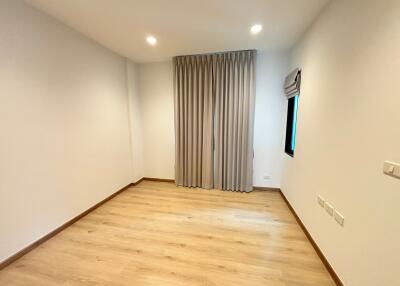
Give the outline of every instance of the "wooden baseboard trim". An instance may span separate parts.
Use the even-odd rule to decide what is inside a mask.
[[[44,236],[8,258],[1,262],[0,263],[0,270],[1,270],[34,249],[51,238],[57,234],[70,226],[82,218],[102,205],[119,194],[126,190],[130,187],[139,183],[144,179],[142,179],[137,182],[132,183],[124,187],[93,206],[88,209],[82,213],[68,221],[54,230]]]
[[[142,179],[142,180],[153,181],[158,182],[162,182],[175,183],[175,180],[173,179],[165,179],[157,178],[145,177],[143,178]]]
[[[142,178],[137,181],[131,184],[131,186],[135,186],[141,183],[145,178]]]
[[[337,286],[344,286],[343,282],[340,279],[326,258],[323,253],[314,240],[301,220],[287,199],[281,189],[279,192],[282,197],[298,223],[307,237],[310,242],[317,253],[317,254],[330,274]]]
[[[278,188],[269,187],[265,187],[253,186],[253,190],[256,191],[267,191],[280,192],[280,189]]]

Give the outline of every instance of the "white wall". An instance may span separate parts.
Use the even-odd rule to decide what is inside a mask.
[[[283,191],[332,265],[347,286],[400,285],[398,270],[400,263],[400,207],[400,180],[383,175],[382,168],[384,160],[400,161],[399,142],[400,98],[397,86],[400,67],[400,2],[396,0],[338,0],[332,2],[292,52],[291,67],[301,67],[303,71],[301,93],[299,104],[298,123],[295,158],[285,157],[284,177],[282,187]],[[345,226],[341,227],[317,205],[317,194],[321,194],[345,216]]]
[[[254,185],[268,187],[280,187],[283,152],[283,141],[284,117],[286,110],[286,102],[282,88],[284,79],[288,70],[288,58],[287,53],[276,53],[258,52],[257,63],[257,77],[256,96],[254,148],[255,153],[254,166]],[[145,158],[144,171],[146,177],[150,177],[174,179],[174,162],[175,158],[174,131],[173,75],[172,70],[172,61],[140,65],[140,92],[144,142],[143,140]],[[272,179],[264,180],[264,175],[270,176]]]
[[[140,95],[140,86],[139,69],[139,65],[134,63],[128,59],[126,60],[127,82],[129,102],[129,121],[131,133],[131,142],[132,164],[132,182],[136,182],[144,177],[144,156],[142,122],[141,100]]]
[[[174,116],[173,83],[172,65],[172,61],[166,62],[145,64],[141,64],[139,68],[140,72],[140,92],[141,104],[144,159],[144,171],[145,177],[150,177],[168,179],[174,179],[174,169],[175,153]]]
[[[283,135],[285,128],[286,103],[287,101],[283,91],[283,82],[288,70],[288,57],[287,53],[280,53],[258,52],[257,59],[256,84],[255,126],[254,127],[254,161],[253,166],[254,170],[253,181],[253,186],[272,187],[280,187],[281,182],[282,166],[284,150]],[[270,179],[264,179],[264,176],[270,177]]]
[[[131,158],[128,119],[125,60],[121,58],[28,6],[18,0],[1,0],[0,6],[0,262],[8,257],[131,182]]]

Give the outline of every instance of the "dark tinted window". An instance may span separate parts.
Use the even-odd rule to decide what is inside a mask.
[[[295,143],[296,131],[297,116],[298,102],[298,96],[295,96],[288,99],[288,105],[287,122],[286,135],[285,148],[285,152],[291,156],[294,156]]]

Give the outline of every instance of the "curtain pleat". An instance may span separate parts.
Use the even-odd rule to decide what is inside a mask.
[[[255,76],[256,51],[241,51],[207,55],[174,57],[175,118],[176,142],[176,181],[178,185],[191,187],[214,188],[236,191],[252,191],[253,136],[254,116]]]

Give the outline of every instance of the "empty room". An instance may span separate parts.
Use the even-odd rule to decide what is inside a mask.
[[[400,286],[400,135],[400,97],[397,84],[400,73],[400,0],[0,0],[0,286],[336,286]]]

